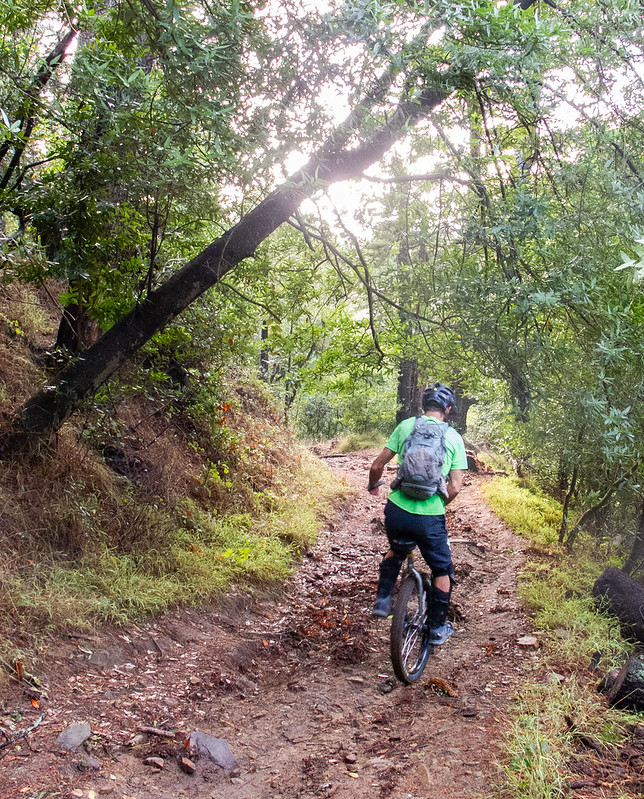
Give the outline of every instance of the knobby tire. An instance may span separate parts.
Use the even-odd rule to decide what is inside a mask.
[[[392,663],[395,675],[402,682],[409,684],[417,681],[424,671],[431,649],[429,638],[429,630],[426,624],[426,607],[427,597],[419,594],[417,582],[413,575],[408,575],[401,583],[396,600],[391,627],[390,640],[390,650]]]

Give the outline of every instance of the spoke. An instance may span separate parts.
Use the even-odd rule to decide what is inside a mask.
[[[415,628],[412,633],[407,635],[405,641],[403,648],[403,658],[406,663],[411,651],[417,642],[419,636],[419,632],[418,628]]]
[[[413,671],[418,663],[422,656],[423,624],[423,614],[420,608],[408,616],[405,633],[404,642],[402,650],[402,656],[405,667],[409,673]],[[413,597],[414,603],[419,599],[416,593]]]

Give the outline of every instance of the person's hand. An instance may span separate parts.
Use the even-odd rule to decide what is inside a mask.
[[[367,489],[369,493],[375,496],[379,495],[379,489],[383,484],[383,480],[379,480],[374,486],[367,486]]]

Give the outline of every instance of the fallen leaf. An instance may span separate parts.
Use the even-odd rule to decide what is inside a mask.
[[[453,697],[459,696],[457,689],[451,686],[446,682],[439,678],[433,677],[428,680],[428,683],[438,689],[448,696]]]

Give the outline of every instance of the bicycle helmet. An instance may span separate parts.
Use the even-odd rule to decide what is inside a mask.
[[[434,404],[438,406],[445,412],[449,406],[454,408],[456,404],[454,395],[451,388],[438,382],[436,382],[424,391],[422,399],[422,403],[423,409],[427,409],[430,404]]]

